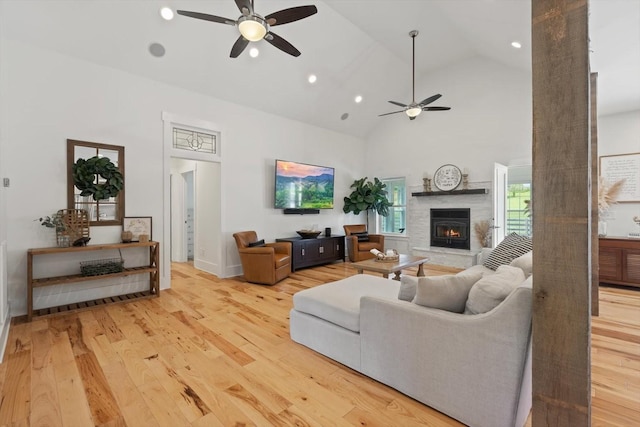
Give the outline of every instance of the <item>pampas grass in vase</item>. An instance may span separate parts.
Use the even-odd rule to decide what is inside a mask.
[[[491,231],[492,229],[490,221],[486,220],[484,220],[474,223],[474,231],[477,239],[480,244],[482,248],[487,248],[491,246]]]
[[[602,215],[606,214],[606,213],[612,205],[616,203],[622,189],[625,180],[624,179],[617,181],[613,184],[609,184],[604,177],[600,176],[599,178],[598,193],[598,206],[599,214]]]

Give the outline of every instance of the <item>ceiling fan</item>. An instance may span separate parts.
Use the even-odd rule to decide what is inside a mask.
[[[416,30],[412,30],[408,35],[412,38],[413,48],[413,64],[412,77],[413,81],[412,92],[412,101],[409,105],[394,101],[387,101],[390,103],[404,108],[401,110],[379,115],[382,116],[404,112],[406,113],[410,120],[414,120],[422,111],[443,111],[450,110],[450,107],[427,106],[443,96],[440,93],[427,98],[418,103],[415,102],[415,37],[420,33]]]
[[[299,56],[302,53],[287,41],[270,30],[271,27],[288,23],[303,19],[317,13],[317,7],[312,5],[288,8],[275,12],[264,17],[254,12],[254,4],[253,0],[234,0],[242,15],[237,20],[196,12],[178,10],[177,13],[181,15],[198,19],[230,25],[237,26],[240,33],[239,37],[234,44],[231,50],[230,57],[235,58],[239,56],[245,49],[250,42],[256,42],[263,39],[277,48],[295,57]]]

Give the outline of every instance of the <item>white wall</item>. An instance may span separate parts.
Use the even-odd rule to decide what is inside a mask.
[[[640,153],[640,110],[625,113],[598,117],[598,156],[635,153]],[[633,221],[633,216],[640,216],[640,203],[619,203],[612,206],[607,216],[607,236],[626,236],[630,232],[640,232],[640,228]]]
[[[161,241],[164,227],[163,208],[163,134],[162,111],[169,111],[178,115],[221,124],[222,160],[222,231],[220,251],[226,251],[225,275],[239,274],[240,263],[231,234],[236,231],[252,229],[268,241],[283,236],[295,236],[295,230],[317,225],[341,230],[344,223],[352,222],[341,210],[343,197],[348,194],[351,182],[363,173],[365,160],[362,140],[218,100],[5,38],[0,65],[0,106],[2,113],[0,143],[5,176],[12,178],[12,186],[6,192],[6,221],[9,225],[7,233],[9,297],[13,316],[26,313],[26,250],[31,247],[53,246],[53,234],[33,220],[66,207],[66,138],[125,146],[126,216],[153,216],[153,238]],[[322,211],[319,215],[283,215],[282,211],[273,209],[274,163],[277,158],[330,166],[336,168],[335,209]],[[120,227],[91,227],[92,243],[119,241]],[[162,242],[161,251],[168,250],[168,242]],[[165,276],[163,286],[169,285]]]

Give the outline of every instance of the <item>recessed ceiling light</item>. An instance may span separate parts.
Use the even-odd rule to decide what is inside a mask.
[[[361,95],[357,95],[354,100],[357,103],[361,103],[363,99]]]
[[[517,41],[513,41],[511,44],[511,46],[517,49],[520,49],[522,47],[521,43]]]
[[[317,80],[317,76],[313,74],[310,74],[308,78],[308,82],[312,84],[316,82]]]
[[[165,50],[164,46],[159,43],[151,43],[149,47],[149,52],[155,57],[161,57],[165,55]]]
[[[254,47],[250,49],[249,54],[252,58],[255,58],[259,56],[259,50],[256,48]]]
[[[169,20],[173,19],[174,15],[174,13],[171,8],[167,7],[164,7],[160,9],[160,13],[163,19],[168,20]]]

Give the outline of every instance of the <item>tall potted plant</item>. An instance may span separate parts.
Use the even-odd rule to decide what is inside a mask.
[[[356,215],[365,210],[367,216],[367,226],[369,222],[369,210],[374,211],[380,215],[386,217],[389,213],[389,207],[393,205],[387,198],[386,184],[374,177],[374,182],[368,181],[366,176],[364,178],[357,180],[350,186],[353,190],[349,196],[344,198],[344,204],[343,211],[346,213],[352,212]]]

